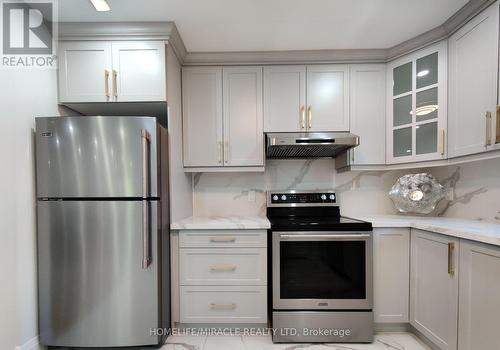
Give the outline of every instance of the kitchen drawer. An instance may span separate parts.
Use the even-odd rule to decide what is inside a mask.
[[[179,250],[180,270],[180,285],[267,285],[267,248],[182,248]]]
[[[181,286],[180,304],[180,323],[267,323],[267,286]]]
[[[226,247],[267,247],[267,230],[186,230],[179,233],[179,247],[215,247],[219,248]]]

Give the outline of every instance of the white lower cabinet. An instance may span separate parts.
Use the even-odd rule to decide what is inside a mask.
[[[378,323],[407,323],[409,320],[409,268],[410,230],[407,228],[375,228],[373,235],[374,293],[374,320]]]
[[[204,323],[267,323],[267,303],[265,302],[267,293],[267,286],[181,286],[180,290],[181,294],[180,319],[181,323],[195,324]]]
[[[442,350],[457,349],[458,299],[458,256],[458,250],[459,240],[456,238],[419,230],[412,230],[411,238],[410,285],[410,324],[435,344]]]
[[[499,330],[500,320],[500,247],[462,240],[460,244],[460,277],[459,288],[460,292],[459,305],[459,317],[458,350],[496,350],[500,349],[500,334]]]
[[[179,239],[179,273],[180,295],[180,322],[187,324],[212,323],[255,323],[262,324],[267,323],[267,232],[263,230],[189,230],[180,232]]]

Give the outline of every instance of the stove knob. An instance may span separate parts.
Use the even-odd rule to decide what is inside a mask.
[[[281,198],[281,200],[285,201],[287,198],[287,196],[286,195],[282,195]]]
[[[327,197],[324,193],[322,196],[321,194],[321,199],[324,200],[328,199],[327,198]]]
[[[329,199],[333,201],[334,199],[335,201],[335,194],[330,194]]]
[[[275,201],[276,201],[280,198],[276,195],[273,195],[272,199]]]

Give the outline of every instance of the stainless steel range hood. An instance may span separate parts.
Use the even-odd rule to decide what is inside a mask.
[[[308,158],[327,157],[334,158],[340,153],[348,149],[359,145],[359,137],[350,133],[342,132],[331,132],[329,133],[270,133],[266,135],[266,157],[275,159],[298,158]]]

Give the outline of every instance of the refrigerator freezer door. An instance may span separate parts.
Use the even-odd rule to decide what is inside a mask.
[[[156,119],[149,117],[89,117],[62,117],[36,118],[36,146],[37,198],[128,197],[143,197],[144,178],[143,171],[147,165],[149,176],[149,192],[145,197],[157,197],[157,128]],[[149,137],[148,143],[144,144],[144,129]],[[144,161],[143,154],[149,155],[149,160]]]
[[[142,201],[38,201],[38,251],[40,340],[43,345],[78,347],[136,346],[158,344],[158,336],[150,336],[150,330],[159,326],[159,310],[160,306],[158,272],[159,261],[157,236],[158,223],[157,216],[158,204],[154,201],[148,202],[150,207],[150,248],[152,260],[147,269],[143,269],[143,220]]]

